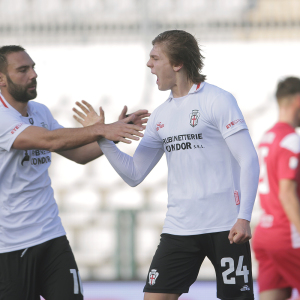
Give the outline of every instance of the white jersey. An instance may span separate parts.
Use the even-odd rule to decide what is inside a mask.
[[[213,85],[204,82],[192,87],[188,95],[182,99],[174,99],[171,92],[169,99],[157,108],[150,116],[141,145],[152,148],[162,148],[166,155],[168,166],[168,209],[164,226],[163,233],[182,235],[191,235],[230,230],[236,221],[239,212],[240,168],[237,162],[232,155],[224,139],[240,130],[247,129],[243,116],[234,97],[229,93]]]
[[[0,253],[10,252],[30,247],[65,234],[61,221],[58,215],[58,208],[54,198],[50,179],[48,173],[48,169],[51,163],[51,152],[43,150],[18,150],[10,148],[18,135],[28,127],[32,125],[46,128],[52,130],[62,128],[53,117],[46,106],[32,101],[28,102],[28,117],[24,117],[7,102],[0,93]]]

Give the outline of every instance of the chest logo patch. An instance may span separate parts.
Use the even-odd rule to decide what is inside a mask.
[[[198,120],[200,117],[200,115],[199,110],[192,110],[192,113],[189,115],[190,123],[191,126],[194,127],[198,124]]]

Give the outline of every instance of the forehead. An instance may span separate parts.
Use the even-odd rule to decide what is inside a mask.
[[[8,69],[14,69],[18,68],[22,66],[30,66],[34,64],[34,62],[28,54],[24,51],[18,51],[20,52],[16,52],[8,54],[6,58],[7,60],[8,65]]]
[[[150,52],[150,56],[157,56],[161,58],[167,58],[167,57],[163,50],[163,46],[160,42],[160,44],[154,44],[154,45],[151,51]]]

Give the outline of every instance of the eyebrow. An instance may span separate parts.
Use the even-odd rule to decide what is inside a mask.
[[[29,68],[30,66],[31,65],[23,65],[15,69],[18,70],[25,68]],[[31,66],[34,67],[35,67],[35,63],[34,62]]]
[[[157,55],[150,55],[151,58],[159,58],[159,56]]]

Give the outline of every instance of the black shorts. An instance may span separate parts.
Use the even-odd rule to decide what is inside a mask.
[[[77,266],[73,254],[66,236],[62,236],[29,248],[11,252],[0,254],[0,300],[40,300],[40,295],[49,300],[83,300],[82,290],[82,286]]]
[[[155,293],[167,293],[178,294],[187,293],[191,285],[196,281],[201,264],[206,256],[210,259],[215,269],[217,281],[217,297],[220,299],[240,299],[254,299],[253,290],[253,283],[251,265],[251,255],[249,242],[242,244],[230,244],[228,239],[229,231],[224,232],[220,232],[189,236],[181,236],[166,234],[162,234],[160,242],[151,264],[144,289],[144,292]]]

